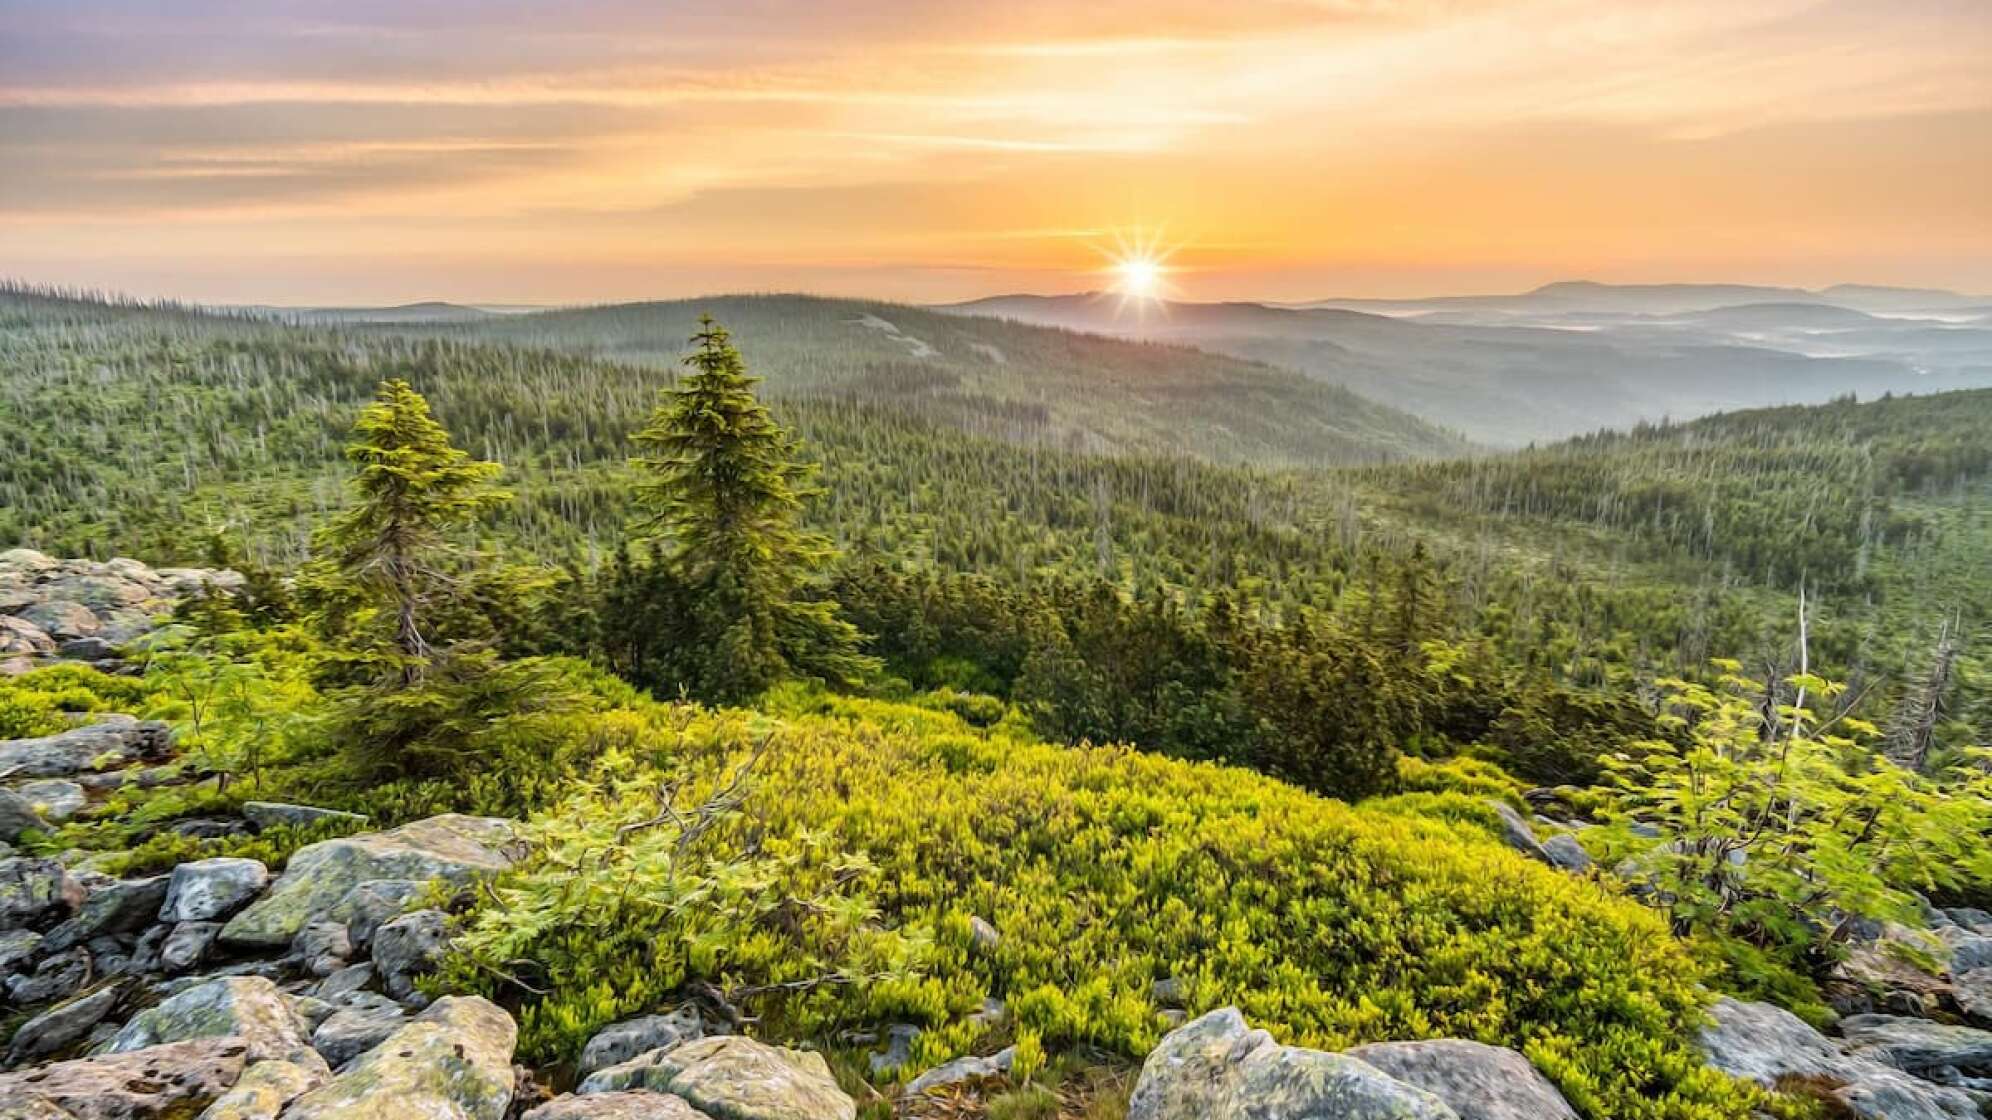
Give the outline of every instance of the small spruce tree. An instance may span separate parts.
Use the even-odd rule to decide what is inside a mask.
[[[634,461],[648,476],[639,489],[644,512],[638,528],[662,544],[658,562],[678,590],[682,609],[670,611],[676,632],[660,675],[679,678],[645,683],[677,685],[705,697],[730,701],[755,693],[798,670],[846,684],[868,672],[872,662],[857,651],[862,637],[829,599],[807,597],[806,587],[831,564],[837,553],[827,539],[800,527],[805,501],[818,493],[796,443],[755,397],[752,378],[727,332],[707,315],[692,342],[698,347],[685,361],[693,372],[667,393],[635,440],[644,453]]]

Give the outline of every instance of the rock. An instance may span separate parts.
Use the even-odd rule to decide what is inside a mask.
[[[29,573],[40,573],[52,570],[59,566],[59,562],[43,553],[29,548],[16,548],[0,552],[0,569]]]
[[[49,930],[44,941],[44,950],[59,951],[104,935],[136,932],[155,922],[170,885],[170,875],[162,874],[142,879],[113,881],[92,891],[75,916]]]
[[[94,662],[117,659],[118,649],[114,643],[100,636],[68,638],[60,642],[57,651],[59,656],[64,659]]]
[[[170,1120],[193,1115],[241,1080],[247,1062],[245,1045],[236,1038],[208,1038],[126,1053],[88,1057],[0,1076],[0,1116],[36,1120]]]
[[[159,953],[160,969],[168,975],[177,976],[191,971],[200,965],[217,939],[221,926],[219,922],[207,921],[187,921],[176,924],[167,935]]]
[[[354,953],[347,925],[333,921],[313,921],[300,930],[292,942],[292,954],[311,975],[323,977],[346,967]]]
[[[495,1005],[479,997],[445,997],[353,1063],[328,1084],[297,1099],[283,1115],[286,1120],[404,1120],[415,1117],[455,1120],[502,1120],[511,1101],[514,1083],[511,1059],[517,1032],[511,1017]]]
[[[170,751],[172,733],[168,725],[155,721],[139,722],[127,716],[112,716],[90,725],[42,737],[0,741],[0,774],[12,778],[62,778],[87,772],[119,770],[140,761],[158,761]]]
[[[1771,1088],[1786,1078],[1806,1080],[1827,1088],[1833,1098],[1861,1120],[1976,1120],[1977,1106],[1968,1094],[1917,1079],[1867,1057],[1844,1054],[1833,1042],[1790,1013],[1768,1004],[1743,1002],[1724,997],[1711,1008],[1712,1024],[1703,1030],[1700,1041],[1710,1066],[1723,1073]]]
[[[269,871],[260,861],[243,858],[213,858],[178,864],[171,873],[167,895],[158,914],[159,920],[169,922],[206,922],[226,919],[252,901],[269,883]]]
[[[508,869],[513,859],[507,850],[514,840],[511,821],[449,814],[418,821],[384,832],[331,839],[303,847],[293,854],[286,870],[263,897],[230,920],[222,932],[223,942],[265,948],[287,944],[302,927],[330,909],[361,883],[387,879],[442,880],[460,884]]]
[[[29,1006],[66,998],[76,993],[88,984],[94,972],[89,950],[79,946],[44,957],[31,974],[23,974],[10,977],[7,982],[7,995],[15,1006]]]
[[[1126,1120],[1256,1120],[1273,1117],[1313,1117],[1355,1120],[1457,1120],[1454,1113],[1439,1097],[1395,1080],[1356,1058],[1276,1044],[1264,1030],[1250,1030],[1237,1008],[1224,1008],[1207,1014],[1168,1034],[1147,1058],[1129,1104]]]
[[[87,792],[79,783],[58,779],[45,779],[25,783],[15,788],[15,792],[27,800],[44,819],[56,823],[69,820],[88,806]]]
[[[364,824],[367,819],[364,815],[333,809],[282,803],[250,801],[242,803],[241,814],[259,830],[277,826],[303,826],[325,821],[343,821],[355,824]]]
[[[71,877],[61,865],[53,860],[15,857],[0,860],[0,931],[41,927],[69,916],[82,906],[87,894],[81,882]]]
[[[706,1114],[695,1109],[681,1098],[668,1094],[644,1091],[632,1091],[569,1096],[557,1098],[525,1113],[521,1120],[711,1120]]]
[[[396,1002],[384,996],[362,992],[349,994],[339,999],[342,1006],[317,1025],[312,1034],[312,1045],[332,1066],[340,1067],[382,1043],[406,1024],[406,1011]]]
[[[1836,963],[1822,990],[1835,1010],[1842,1015],[1864,1014],[1885,1008],[1924,1013],[1940,1005],[1949,995],[1952,987],[1946,980],[1923,970],[1895,950],[1892,943],[1916,941],[1916,932],[1893,926],[1872,943],[1851,947],[1844,959]]]
[[[1151,986],[1151,998],[1158,1007],[1169,1008],[1179,1008],[1184,1006],[1186,995],[1184,984],[1178,977],[1169,977],[1155,980]]]
[[[139,934],[133,947],[130,967],[134,972],[147,973],[160,971],[164,946],[174,928],[160,924],[149,927]]]
[[[30,930],[18,929],[0,933],[0,978],[13,974],[29,962],[38,951],[42,938],[40,934]]]
[[[993,955],[1000,946],[1002,938],[1000,933],[993,924],[978,916],[973,916],[969,919],[970,931],[970,948],[972,952],[985,957]]]
[[[308,1066],[286,1061],[263,1061],[251,1066],[238,1082],[200,1114],[198,1120],[276,1120],[286,1105],[303,1094],[325,1083],[330,1074],[321,1066]]]
[[[315,1033],[318,1027],[340,1008],[328,1000],[311,995],[293,995],[290,1001],[293,1010],[310,1031]]]
[[[916,1025],[897,1024],[888,1028],[885,1049],[870,1055],[867,1063],[874,1079],[889,1077],[912,1061],[912,1046],[922,1032]]]
[[[49,825],[30,800],[13,790],[0,789],[0,840],[10,843],[17,842],[28,832],[46,833]]]
[[[584,1047],[577,1069],[582,1076],[629,1060],[649,1051],[669,1048],[686,1041],[703,1037],[704,1025],[696,1007],[688,1005],[668,1015],[652,1015],[617,1022],[596,1033]]]
[[[1007,1075],[1014,1064],[1015,1047],[1008,1047],[989,1057],[967,1056],[953,1060],[922,1074],[907,1085],[903,1094],[909,1098],[916,1098],[927,1093],[976,1083]]]
[[[670,1049],[653,1051],[625,1063],[594,1073],[578,1089],[583,1094],[633,1089],[675,1094],[714,1120],[856,1120],[856,1104],[841,1091],[821,1054],[774,1047],[740,1036],[715,1036],[686,1042]]]
[[[1463,1040],[1434,1040],[1383,1043],[1356,1047],[1344,1052],[1397,1080],[1432,1093],[1451,1107],[1461,1120],[1578,1120],[1578,1116],[1559,1091],[1522,1054],[1506,1049]]]
[[[313,989],[313,994],[321,999],[330,1000],[353,992],[364,991],[375,987],[377,976],[374,966],[371,962],[361,962],[338,970],[324,977]]]
[[[1594,866],[1594,862],[1578,840],[1571,833],[1558,833],[1541,842],[1542,850],[1550,863],[1557,868],[1574,873],[1588,871]]]
[[[315,1057],[301,1021],[272,981],[259,977],[233,977],[206,981],[133,1016],[105,1048],[106,1053],[126,1053],[168,1043],[215,1037],[235,1037],[246,1046],[250,1061],[274,1060],[297,1061],[306,1054]]]
[[[1952,1066],[1966,1073],[1992,1073],[1992,1031],[1939,1023],[1924,1019],[1878,1015],[1859,1015],[1842,1020],[1839,1024],[1849,1054],[1869,1057],[1910,1073],[1922,1073]]]
[[[1953,983],[1954,1002],[1969,1021],[1992,1029],[1992,968],[1980,968],[1955,976]]]
[[[1487,803],[1496,811],[1501,823],[1500,838],[1510,847],[1533,859],[1546,864],[1554,863],[1537,839],[1529,823],[1519,812],[1504,802],[1490,799]]]
[[[64,599],[44,599],[16,613],[18,617],[43,631],[56,641],[93,636],[101,629],[101,622],[93,611],[81,603]]]
[[[1992,914],[1980,909],[1959,907],[1946,909],[1942,912],[1949,920],[1958,926],[1980,935],[1992,936]]]
[[[61,1052],[81,1040],[115,1008],[123,994],[122,984],[110,984],[41,1013],[20,1026],[14,1034],[7,1061],[10,1066],[16,1066]]]
[[[1950,971],[1954,974],[1960,974],[1984,968],[1992,968],[1992,936],[1967,933],[1945,938],[1950,946]]]
[[[48,655],[56,650],[57,644],[45,631],[27,620],[0,613],[0,654],[13,655]]]
[[[435,969],[446,953],[448,917],[441,910],[427,909],[404,915],[380,926],[375,935],[372,948],[372,961],[388,996],[404,1001],[415,992],[414,979]]]
[[[350,940],[356,951],[369,951],[377,928],[403,912],[409,901],[422,891],[424,884],[414,880],[382,880],[362,884],[349,892],[327,913],[328,920],[343,921],[346,925]]]

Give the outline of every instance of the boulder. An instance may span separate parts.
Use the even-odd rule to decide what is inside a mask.
[[[510,868],[514,838],[511,821],[449,814],[421,820],[384,832],[330,839],[306,846],[292,855],[287,868],[263,897],[230,920],[222,932],[223,942],[252,947],[273,947],[288,944],[298,931],[337,904],[359,885],[382,879],[442,880],[460,884]]]
[[[27,620],[5,614],[0,614],[0,655],[47,655],[55,652],[57,644],[45,631]]]
[[[973,953],[984,958],[994,955],[1000,947],[1002,940],[1000,932],[993,924],[979,916],[973,916],[969,919],[970,933],[970,948]]]
[[[1961,974],[1983,968],[1992,968],[1992,937],[1964,931],[1964,927],[1953,927],[1961,932],[1944,937],[1950,948],[1949,970],[1953,974]]]
[[[425,884],[414,880],[383,880],[361,884],[350,891],[326,914],[328,920],[345,922],[350,942],[356,951],[370,951],[372,940],[379,927],[402,913],[413,898],[421,892]]]
[[[292,940],[292,955],[310,975],[324,977],[346,967],[354,953],[347,925],[335,921],[321,920],[311,922],[303,927]]]
[[[877,1079],[890,1077],[912,1062],[914,1044],[922,1033],[919,1027],[908,1024],[896,1024],[887,1029],[885,1048],[868,1056],[868,1064],[872,1077]]]
[[[448,916],[439,910],[427,909],[404,915],[380,926],[374,937],[371,958],[387,994],[397,1000],[406,1000],[415,993],[414,978],[434,970],[446,952],[448,933]]]
[[[376,987],[377,976],[373,964],[369,961],[354,964],[338,970],[324,977],[312,990],[314,996],[321,999],[330,1000],[355,992],[371,990]]]
[[[285,1061],[264,1061],[251,1066],[234,1086],[213,1101],[197,1120],[276,1120],[286,1105],[305,1093],[325,1083],[329,1075],[322,1065],[311,1066]]]
[[[93,724],[42,737],[0,741],[0,774],[10,778],[62,778],[89,772],[119,770],[140,761],[153,761],[164,757],[171,748],[171,731],[168,725],[155,721],[140,722],[128,716],[109,716]]]
[[[36,1120],[171,1120],[194,1115],[240,1081],[247,1064],[247,1048],[239,1038],[206,1038],[125,1053],[87,1057],[0,1076],[0,1116]]]
[[[1881,1015],[1857,1015],[1842,1020],[1838,1025],[1850,1054],[1872,1058],[1909,1073],[1927,1073],[1949,1066],[1968,1074],[1992,1074],[1992,1031],[1935,1022],[1927,1019]]]
[[[1711,1008],[1711,1022],[1699,1039],[1710,1066],[1723,1073],[1770,1088],[1787,1078],[1805,1080],[1823,1088],[1852,1115],[1863,1120],[1977,1120],[1977,1105],[1967,1093],[1914,1078],[1868,1057],[1843,1053],[1832,1041],[1789,1012],[1768,1004],[1743,1002],[1724,997]]]
[[[84,904],[86,893],[83,884],[72,876],[58,863],[52,860],[23,857],[0,859],[0,931],[36,928],[70,916]]]
[[[249,1060],[317,1061],[301,1021],[283,995],[270,980],[259,977],[231,977],[201,983],[133,1016],[105,1048],[105,1053],[126,1053],[164,1044],[204,1038],[234,1037],[245,1046]]]
[[[165,900],[158,914],[159,920],[169,922],[206,922],[226,919],[255,899],[269,883],[269,871],[260,861],[243,858],[212,858],[179,864],[172,871]]]
[[[355,992],[335,1000],[339,1007],[315,1027],[312,1034],[312,1045],[332,1066],[340,1067],[379,1045],[405,1025],[408,1015],[402,1006],[389,998],[374,993]]]
[[[185,921],[173,926],[159,949],[159,969],[171,977],[191,972],[204,960],[218,937],[221,926],[219,922],[207,921]]]
[[[559,1097],[525,1113],[521,1120],[711,1120],[706,1114],[695,1109],[681,1098],[668,1094],[644,1091],[629,1091]]]
[[[11,1067],[57,1054],[85,1038],[97,1024],[103,1021],[117,1005],[124,992],[121,984],[110,984],[47,1010],[22,1024],[14,1034],[7,1059]]]
[[[904,1092],[907,1097],[914,1098],[932,1092],[952,1089],[1008,1075],[1014,1064],[1015,1047],[1008,1047],[991,1056],[965,1056],[943,1064],[922,1074],[907,1085]]]
[[[17,973],[6,981],[8,999],[16,1006],[24,1007],[67,998],[84,988],[90,981],[94,973],[91,955],[86,948],[78,946],[44,957],[31,973]]]
[[[1381,1043],[1356,1047],[1344,1052],[1401,1082],[1423,1089],[1444,1101],[1463,1120],[1578,1120],[1578,1116],[1561,1094],[1523,1055],[1512,1050],[1459,1039]]]
[[[689,1041],[669,1049],[654,1051],[591,1075],[578,1090],[583,1094],[639,1089],[676,1095],[713,1120],[856,1120],[856,1104],[840,1089],[821,1054],[774,1047],[740,1036],[718,1036]]]
[[[102,936],[137,932],[154,923],[165,900],[170,883],[170,875],[163,874],[142,879],[115,880],[94,889],[74,916],[49,930],[44,941],[44,951],[60,951]]]
[[[45,833],[49,827],[49,823],[30,800],[14,790],[0,788],[0,841],[11,843],[18,842],[25,833],[32,832]]]
[[[668,1015],[651,1015],[617,1022],[596,1033],[585,1046],[578,1064],[578,1072],[584,1076],[651,1051],[669,1048],[704,1035],[704,1025],[696,1007],[688,1005]]]
[[[364,815],[333,809],[284,803],[249,801],[242,804],[241,811],[244,818],[259,829],[281,826],[301,826],[315,824],[321,821],[342,821],[362,825],[367,819]]]
[[[511,1017],[495,1005],[479,997],[451,997],[440,1000],[377,1047],[360,1057],[329,1083],[298,1098],[284,1113],[285,1120],[402,1120],[417,1116],[439,1120],[503,1120],[512,1099],[514,1080],[511,1062],[517,1031]]]
[[[55,641],[93,636],[98,633],[102,625],[96,614],[85,604],[66,599],[52,598],[39,601],[18,612],[17,617],[40,629]]]
[[[1992,936],[1992,914],[1982,909],[1964,907],[1948,908],[1942,912],[1951,922],[1962,928],[1979,935]]]
[[[1276,1116],[1357,1120],[1457,1120],[1455,1113],[1436,1095],[1397,1081],[1356,1058],[1276,1044],[1264,1031],[1249,1029],[1237,1008],[1224,1008],[1202,1016],[1165,1036],[1145,1062],[1129,1104],[1126,1120],[1257,1120]]]
[[[42,939],[40,934],[25,928],[0,932],[0,979],[11,975],[28,964],[39,950]]]
[[[1954,977],[1954,998],[1959,1009],[1969,1021],[1992,1029],[1992,968],[1980,968]]]
[[[36,550],[23,547],[10,549],[0,553],[0,570],[23,573],[36,574],[56,569],[59,565],[58,561]]]
[[[1543,847],[1526,818],[1506,802],[1490,799],[1487,803],[1493,808],[1500,820],[1500,839],[1510,847],[1534,860],[1551,865],[1553,861]]]
[[[14,788],[15,792],[28,801],[45,820],[56,823],[69,820],[88,806],[87,791],[78,783],[60,779],[44,779],[24,783]]]
[[[1580,873],[1590,870],[1594,865],[1594,861],[1573,834],[1561,832],[1553,835],[1541,843],[1542,850],[1550,863],[1557,868],[1574,873]]]

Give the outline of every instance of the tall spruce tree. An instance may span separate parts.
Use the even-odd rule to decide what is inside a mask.
[[[449,433],[432,417],[427,401],[405,380],[381,382],[374,401],[362,411],[344,455],[358,469],[352,483],[357,502],[325,528],[320,539],[321,554],[334,567],[343,596],[377,609],[391,624],[374,654],[388,658],[403,688],[419,685],[432,657],[428,620],[464,558],[454,554],[448,535],[511,496],[491,485],[501,469],[498,463],[476,460],[451,444]]]
[[[843,684],[865,674],[873,663],[857,651],[862,637],[829,599],[808,597],[806,590],[837,556],[829,540],[799,525],[805,502],[819,492],[811,484],[813,469],[799,458],[799,446],[756,398],[744,363],[725,330],[706,315],[686,363],[692,372],[664,397],[634,441],[646,452],[634,461],[647,475],[639,490],[644,511],[639,530],[660,540],[659,564],[676,591],[675,632],[657,675],[679,678],[645,682],[680,686],[709,699],[734,700],[760,691],[793,672],[813,673]]]

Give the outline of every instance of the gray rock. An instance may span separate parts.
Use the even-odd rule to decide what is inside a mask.
[[[256,948],[288,944],[298,931],[337,904],[360,884],[388,879],[440,880],[461,884],[508,869],[512,864],[513,825],[506,820],[449,814],[414,822],[386,832],[337,838],[309,845],[293,853],[286,870],[263,897],[229,921],[222,934],[223,942]]]
[[[60,642],[57,651],[59,656],[64,659],[94,662],[117,659],[119,649],[112,641],[100,636],[69,638]]]
[[[821,1054],[775,1047],[739,1036],[718,1036],[689,1041],[667,1050],[657,1050],[591,1075],[578,1090],[582,1094],[638,1089],[677,1095],[714,1120],[855,1120],[856,1104],[841,1091]]]
[[[378,1046],[362,1055],[328,1084],[296,1099],[284,1113],[285,1120],[406,1120],[413,1117],[433,1117],[451,1120],[502,1120],[513,1097],[514,1079],[511,1060],[517,1034],[512,1018],[494,1004],[477,997],[442,999]]]
[[[1950,945],[1950,970],[1952,974],[1961,974],[1984,968],[1992,968],[1992,936],[1964,933],[1944,938]]]
[[[339,1010],[339,1006],[325,999],[312,995],[293,995],[290,999],[292,1009],[309,1030],[315,1034],[317,1028]]]
[[[711,1120],[706,1114],[695,1109],[681,1098],[668,1094],[645,1091],[625,1091],[559,1097],[525,1113],[521,1120]]]
[[[312,1034],[312,1045],[333,1067],[340,1067],[377,1046],[405,1025],[407,1018],[405,1009],[387,997],[365,992],[349,994],[337,1001],[343,1005],[317,1025]]]
[[[916,1098],[927,1093],[955,1088],[1007,1076],[1014,1064],[1015,1047],[1008,1047],[991,1056],[966,1056],[943,1064],[922,1074],[907,1085],[903,1094],[909,1098]]]
[[[364,815],[345,811],[311,806],[272,802],[248,801],[241,806],[242,815],[252,824],[261,829],[279,826],[298,826],[314,824],[323,821],[344,821],[355,824],[364,824],[367,819]]]
[[[1557,833],[1542,842],[1541,847],[1551,864],[1565,871],[1579,873],[1590,870],[1594,865],[1593,860],[1574,835],[1567,833]]]
[[[27,965],[38,952],[42,939],[40,934],[25,928],[0,932],[0,979],[11,975]]]
[[[403,913],[410,901],[424,889],[425,883],[402,879],[363,883],[349,891],[326,915],[328,919],[346,923],[350,940],[356,951],[369,952],[377,928]]]
[[[907,1065],[912,1059],[912,1046],[922,1033],[919,1027],[908,1024],[894,1024],[887,1029],[885,1049],[869,1055],[868,1066],[874,1079],[889,1077]]]
[[[13,1005],[24,1007],[66,998],[78,992],[89,983],[93,975],[92,959],[87,949],[78,946],[44,957],[32,973],[18,974],[7,979],[7,994]]]
[[[446,953],[448,934],[448,916],[438,910],[428,909],[401,916],[380,926],[373,939],[372,961],[388,996],[405,1000],[415,992],[414,979],[434,970]]]
[[[1383,1043],[1356,1047],[1345,1052],[1399,1081],[1430,1092],[1451,1107],[1461,1120],[1578,1120],[1578,1116],[1559,1091],[1524,1056],[1512,1050],[1461,1040],[1433,1040]]]
[[[1869,1057],[1909,1073],[1921,1073],[1951,1066],[1970,1075],[1992,1073],[1992,1031],[1939,1023],[1924,1019],[1881,1015],[1860,1015],[1843,1019],[1838,1025],[1849,1054]]]
[[[16,616],[37,627],[58,642],[68,639],[93,636],[101,629],[101,623],[96,614],[84,604],[65,599],[44,599],[18,612]]]
[[[1185,1005],[1186,994],[1183,982],[1174,976],[1155,980],[1151,986],[1151,998],[1158,1007],[1169,1008],[1181,1008]]]
[[[330,1074],[322,1065],[312,1066],[286,1061],[263,1061],[250,1066],[238,1082],[200,1114],[199,1120],[275,1120],[290,1102],[325,1083]]]
[[[1002,939],[1001,934],[993,924],[978,916],[972,916],[969,921],[970,929],[970,950],[983,957],[991,956],[999,949]]]
[[[178,864],[171,873],[166,898],[158,914],[159,920],[169,922],[203,922],[224,920],[251,902],[267,886],[270,876],[267,868],[260,861],[243,858],[213,858]]]
[[[1964,973],[1955,977],[1953,991],[1955,1002],[1968,1020],[1977,1025],[1992,1029],[1992,968],[1981,968]]]
[[[696,1007],[688,1005],[670,1014],[645,1016],[617,1022],[596,1033],[584,1047],[577,1069],[583,1077],[598,1070],[622,1063],[650,1051],[669,1048],[682,1042],[704,1037],[704,1024]]]
[[[48,655],[54,653],[57,647],[56,642],[39,627],[23,619],[0,613],[0,655]]]
[[[0,858],[0,931],[41,927],[71,915],[82,906],[86,896],[84,884],[72,877],[57,861],[24,857]]]
[[[175,995],[129,1019],[105,1050],[109,1053],[126,1053],[164,1044],[203,1038],[233,1037],[245,1044],[249,1060],[314,1061],[316,1057],[302,1023],[282,993],[269,980],[259,977],[233,977],[209,981]]]
[[[88,898],[73,917],[48,931],[44,944],[45,950],[60,951],[100,936],[136,932],[156,921],[170,884],[170,875],[162,874],[143,879],[116,880],[90,891]]]
[[[1128,1107],[1127,1120],[1260,1120],[1273,1117],[1302,1117],[1341,1120],[1457,1120],[1456,1114],[1439,1097],[1396,1080],[1353,1057],[1278,1045],[1262,1030],[1249,1030],[1237,1008],[1215,1010],[1168,1034],[1147,1058]]]
[[[324,977],[346,967],[354,952],[346,924],[332,921],[314,921],[300,929],[292,942],[292,954],[311,975]]]
[[[172,927],[160,949],[159,962],[161,970],[170,976],[182,975],[196,969],[205,958],[217,939],[221,926],[217,921],[185,921]]]
[[[88,806],[87,791],[78,783],[60,779],[42,779],[21,784],[15,788],[15,792],[32,804],[36,812],[49,822],[60,823],[71,819]]]
[[[111,1013],[123,995],[122,984],[110,984],[45,1011],[24,1023],[15,1032],[7,1058],[9,1066],[16,1066],[61,1052],[86,1037],[94,1027]]]
[[[83,1058],[0,1076],[0,1116],[30,1120],[141,1120],[187,1116],[219,1097],[241,1079],[247,1063],[246,1046],[237,1038],[208,1038],[132,1052]]]
[[[1770,1005],[1723,998],[1711,1008],[1712,1023],[1702,1033],[1700,1043],[1710,1066],[1728,1075],[1774,1088],[1784,1078],[1813,1080],[1832,1087],[1831,1096],[1861,1120],[1977,1120],[1977,1106],[1968,1094],[1914,1078],[1871,1058],[1843,1053],[1837,1045],[1791,1013]]]
[[[19,841],[23,835],[30,832],[45,833],[49,828],[49,823],[37,810],[33,803],[17,792],[7,789],[0,789],[0,840],[11,843]]]
[[[1992,937],[1992,914],[1980,909],[1959,907],[1946,909],[1942,912],[1951,922],[1974,933]]]
[[[377,986],[377,975],[373,964],[369,961],[350,965],[326,976],[313,988],[313,994],[319,998],[329,1000],[354,992],[370,990]]]
[[[126,716],[111,716],[90,725],[42,737],[0,741],[0,774],[12,778],[63,778],[90,772],[120,770],[137,762],[160,760],[171,750],[171,729],[165,724],[154,721],[140,722]]]
[[[1537,839],[1529,823],[1518,811],[1504,802],[1490,799],[1487,803],[1496,811],[1501,823],[1500,838],[1510,847],[1533,859],[1546,864],[1554,863]]]
[[[164,947],[174,928],[160,924],[149,927],[137,936],[132,952],[130,968],[137,973],[151,973],[160,971]]]

